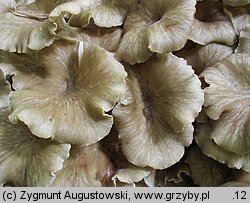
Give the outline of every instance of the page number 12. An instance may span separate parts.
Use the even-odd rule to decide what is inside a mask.
[[[233,194],[235,194],[235,197],[232,199],[246,199],[246,191],[237,191]]]

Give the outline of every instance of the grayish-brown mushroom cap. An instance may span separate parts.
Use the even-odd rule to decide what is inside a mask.
[[[127,69],[128,73],[127,84],[127,88],[125,92],[121,94],[118,105],[114,108],[113,113],[115,120],[115,124],[119,133],[119,137],[121,140],[122,150],[129,161],[134,164],[142,167],[149,166],[158,169],[167,168],[180,160],[184,153],[184,147],[191,144],[193,136],[193,128],[191,124],[200,111],[203,103],[203,92],[201,89],[201,84],[194,72],[184,59],[181,59],[171,54],[157,54],[151,58],[146,62]]]
[[[115,60],[112,54],[97,46],[91,43],[77,42],[58,41],[51,46],[39,52],[41,66],[46,73],[46,77],[37,84],[25,89],[19,90],[11,93],[11,107],[13,111],[9,119],[14,123],[20,120],[27,124],[32,133],[39,137],[46,138],[51,138],[60,142],[87,145],[97,142],[108,134],[113,123],[113,117],[106,113],[112,109],[118,99],[119,94],[124,91],[126,73],[123,67],[119,62]]]

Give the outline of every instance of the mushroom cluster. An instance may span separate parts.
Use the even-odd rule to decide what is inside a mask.
[[[68,187],[105,186],[146,186],[150,187],[183,186],[250,186],[250,0],[202,0],[163,0],[6,0],[1,0],[0,6],[0,186],[64,186]]]

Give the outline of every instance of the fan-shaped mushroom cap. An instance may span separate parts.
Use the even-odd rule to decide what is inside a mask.
[[[33,2],[23,2],[22,4],[18,3],[20,4],[15,8],[15,12],[19,13],[19,14],[24,16],[29,17],[40,19],[44,19],[48,18],[49,15],[52,10],[58,6],[68,1],[69,0],[33,0]]]
[[[134,165],[131,164],[129,167],[129,164],[127,168],[119,169],[112,178],[113,181],[115,186],[119,186],[117,183],[118,181],[122,183],[129,184],[134,184],[140,181],[144,178],[148,176],[150,173],[150,169],[148,168],[144,168],[138,167]]]
[[[199,44],[204,45],[214,42],[230,45],[233,45],[236,41],[236,34],[234,30],[233,26],[229,18],[225,15],[223,11],[223,7],[222,3],[218,2],[200,1],[202,2],[197,2],[196,9],[195,19],[194,19],[189,38],[190,39],[195,42]]]
[[[0,171],[1,169],[0,178],[0,186],[7,182],[11,182],[16,186],[49,186],[55,177],[55,172],[62,168],[63,162],[69,155],[70,144],[60,144],[53,141],[48,140],[39,138],[31,134],[31,133],[27,127],[24,123],[20,122],[14,125],[9,122],[8,117],[10,111],[8,110],[2,111],[0,113]]]
[[[205,100],[204,104],[206,113],[211,119],[216,120],[213,123],[213,130],[210,136],[214,141],[218,145],[225,150],[241,155],[243,155],[250,152],[250,105],[250,54],[232,54],[221,62],[216,64],[212,67],[206,69],[201,75],[210,86],[205,89]]]
[[[202,153],[198,147],[193,147],[188,152],[186,160],[191,171],[191,176],[195,184],[200,185],[198,186],[206,187],[217,186],[222,184],[226,182],[230,176],[232,172],[232,170],[225,165],[222,164],[216,161],[211,158],[206,156]]]
[[[69,20],[69,24],[73,26],[78,26],[85,27],[89,24],[91,19],[92,19],[97,26],[102,27],[108,27],[119,26],[123,24],[125,18],[129,8],[131,4],[134,0],[125,0],[127,1],[119,0],[84,0],[86,1],[78,0],[69,0],[69,1],[56,7],[50,14],[50,18],[58,17],[63,13],[67,12],[68,13],[73,14]]]
[[[132,163],[141,167],[150,166],[157,169],[167,168],[180,160],[184,152],[184,147],[189,145],[192,141],[193,135],[193,128],[191,124],[194,120],[200,110],[203,103],[203,94],[200,81],[186,61],[171,54],[159,54],[154,56],[144,63],[128,69],[127,87],[126,91],[122,93],[118,104],[113,110],[113,114],[115,118],[115,124],[119,133],[119,137],[121,140],[122,149],[127,159]]]
[[[57,34],[56,37],[70,39],[70,38],[77,39],[81,41],[84,41],[93,43],[107,50],[107,51],[114,52],[117,50],[122,34],[122,29],[118,27],[110,28],[102,28],[94,26],[95,27],[87,28],[81,28],[69,26],[65,21],[64,18],[58,18],[57,22],[58,26],[62,28]]]
[[[0,48],[6,51],[24,53],[28,52],[29,49],[37,50],[47,46],[51,45],[55,37],[57,26],[56,24],[48,19],[42,21],[32,18],[30,18],[23,14],[15,11],[16,3],[12,0],[4,0],[0,2],[1,11],[0,9]]]
[[[150,0],[142,0],[135,4],[129,12],[124,24],[124,35],[119,46],[117,54],[117,57],[131,64],[140,63],[146,61],[152,54],[152,52],[162,53],[175,51],[181,49],[185,44],[188,38],[188,36],[193,19],[196,1],[194,0],[178,0],[174,1],[166,0],[165,1],[157,0],[153,2]]]
[[[206,68],[212,66],[218,62],[222,61],[223,59],[233,53],[233,48],[229,46],[221,44],[216,43],[212,43],[204,46],[198,45],[194,48],[190,50],[181,50],[174,53],[179,57],[181,57],[185,59],[189,65],[191,65],[197,75],[201,75],[199,74]]]
[[[204,154],[218,161],[227,165],[232,168],[235,168],[244,170],[248,172],[250,172],[250,153],[241,154],[237,154],[233,152],[225,150],[214,142],[214,141],[210,136],[213,130],[213,128],[209,122],[208,123],[200,124],[198,126],[197,134],[195,138],[196,141],[199,146]]]
[[[124,91],[126,73],[123,67],[119,62],[115,60],[112,54],[93,44],[80,42],[81,43],[62,41],[58,41],[51,46],[40,51],[38,55],[41,67],[45,70],[46,76],[41,82],[28,88],[17,91],[11,93],[11,106],[13,111],[9,118],[13,122],[20,120],[27,124],[32,133],[39,137],[46,138],[51,138],[60,142],[89,145],[98,141],[108,134],[113,123],[113,117],[105,113],[112,109],[118,99],[119,94]]]
[[[69,158],[65,161],[62,169],[56,172],[56,177],[52,184],[53,187],[97,187],[104,186],[110,184],[111,178],[114,172],[114,170],[111,162],[108,158],[105,153],[102,152],[98,144],[95,144],[85,147],[81,145],[72,145]]]

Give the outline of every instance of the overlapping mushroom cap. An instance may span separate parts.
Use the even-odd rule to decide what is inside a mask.
[[[237,154],[233,152],[225,150],[214,142],[214,141],[210,136],[213,131],[213,129],[210,122],[202,124],[198,124],[198,132],[195,138],[196,141],[199,146],[204,154],[216,160],[229,166],[229,167],[234,168],[245,170],[245,171],[250,172],[250,153],[241,154]]]
[[[18,186],[196,186],[216,186],[228,181],[224,186],[232,185],[246,186],[250,183],[239,178],[226,178],[234,171],[244,170],[250,172],[250,99],[250,36],[250,4],[249,0],[163,0],[92,0],[1,0],[0,6],[0,184]],[[195,140],[204,154],[194,145],[189,146],[193,140],[193,132],[196,136]]]
[[[0,178],[0,186],[7,182],[13,183],[16,186],[49,186],[55,177],[55,172],[62,168],[63,162],[69,155],[70,144],[60,144],[53,141],[48,140],[39,138],[31,134],[31,133],[27,127],[24,123],[20,122],[16,124],[11,124],[8,119],[8,116],[10,112],[9,110],[1,110],[0,113],[0,171],[1,169]]]
[[[39,137],[46,138],[51,138],[60,142],[63,142],[88,145],[98,141],[108,134],[113,123],[113,117],[105,113],[112,109],[118,99],[119,94],[124,91],[126,73],[123,67],[119,62],[115,60],[112,54],[97,46],[89,43],[79,42],[57,41],[51,46],[40,51],[37,56],[40,63],[38,68],[43,69],[45,76],[40,82],[26,89],[19,90],[11,93],[11,107],[13,111],[9,118],[13,122],[20,120],[27,124],[32,133]]]
[[[223,59],[233,53],[233,48],[229,46],[221,44],[215,43],[211,43],[209,44],[204,46],[198,45],[193,48],[189,49],[190,48],[186,49],[185,48],[173,54],[177,55],[177,56],[185,59],[189,65],[191,65],[197,75],[200,75],[201,72],[205,70],[205,68],[212,66],[218,62],[222,61]]]
[[[26,1],[3,0],[0,4],[1,7],[0,12],[0,49],[12,52],[27,53],[30,49],[39,50],[52,44],[58,31],[66,29],[69,25],[85,27],[91,23],[90,21],[92,18],[97,26],[104,27],[109,27],[122,25],[128,10],[133,0],[126,1],[116,0],[101,1],[97,0],[93,1],[69,0],[39,0],[24,2]],[[64,25],[60,24],[57,20],[61,18],[68,21]]]
[[[77,26],[86,27],[90,23],[91,19],[94,21],[94,24],[100,27],[108,27],[119,26],[123,24],[125,18],[129,8],[131,4],[134,0],[125,0],[127,1],[119,0],[68,0],[67,2],[57,7],[51,12],[50,17],[52,18],[57,17],[66,12],[72,14],[69,20],[69,24],[73,26]]]
[[[3,51],[0,54],[0,65],[6,75],[13,75],[13,79],[12,87],[16,90],[18,90],[26,88],[36,84],[42,81],[46,75],[46,71],[41,67],[40,57],[38,56],[39,52],[31,51],[25,54],[10,53]],[[57,21],[58,25],[64,28],[57,33],[56,37],[66,39],[72,40],[76,39],[81,41],[85,41],[93,43],[111,52],[115,52],[118,46],[121,36],[122,30],[119,28],[112,28],[108,29],[95,27],[89,29],[75,28],[68,25],[63,18],[59,18],[61,22]]]
[[[65,162],[62,169],[56,172],[56,177],[52,184],[53,187],[94,187],[107,186],[110,184],[111,178],[114,172],[113,166],[111,162],[104,152],[100,148],[99,144],[95,144],[85,147],[81,145],[72,145],[70,152],[70,156]]]
[[[140,63],[146,61],[152,54],[152,52],[162,53],[175,51],[181,49],[185,44],[188,38],[188,36],[193,19],[196,1],[194,0],[178,0],[174,1],[166,0],[167,1],[157,0],[153,2],[150,0],[143,0],[134,4],[132,8],[129,12],[124,23],[124,35],[119,46],[117,54],[118,57],[131,64]]]
[[[94,43],[110,52],[114,52],[117,50],[122,34],[123,30],[122,29],[118,27],[108,28],[101,28],[94,26],[90,28],[85,28],[73,27],[71,26],[67,23],[66,22],[64,18],[58,18],[57,21],[58,26],[62,28],[63,29],[60,29],[56,35],[56,37],[65,39],[71,39],[69,38],[77,39],[81,41],[84,41]]]
[[[134,186],[135,185],[140,181],[147,177],[150,173],[150,169],[148,168],[144,168],[138,167],[132,164],[129,164],[129,162],[127,162],[127,166],[124,168],[118,169],[114,176],[112,178],[114,185],[114,186],[125,185],[125,186],[128,185]]]
[[[200,81],[186,61],[171,54],[159,54],[152,57],[144,63],[127,69],[128,73],[127,84],[127,89],[121,96],[118,104],[113,111],[115,122],[121,141],[122,149],[127,159],[132,163],[139,166],[150,166],[157,169],[167,168],[180,160],[184,152],[184,147],[189,145],[192,141],[193,135],[193,128],[191,124],[194,120],[200,110],[203,103],[203,94]]]
[[[40,19],[40,17],[36,18],[35,16],[30,16],[21,12],[22,11],[16,11],[17,3],[13,0],[4,0],[0,2],[0,48],[6,51],[24,53],[28,52],[29,49],[37,50],[47,46],[51,45],[55,37],[57,26],[55,23],[48,19],[44,18]],[[49,2],[55,3],[56,0],[49,0]],[[48,2],[48,0],[45,1]]]
[[[21,1],[21,3],[19,0],[19,5],[15,8],[15,12],[16,14],[20,14],[22,16],[30,17],[38,19],[44,19],[48,18],[51,11],[58,6],[70,0],[33,0],[31,1],[26,2]],[[18,5],[18,2],[17,3]]]
[[[223,6],[221,2],[201,1],[197,3],[196,8],[195,19],[194,19],[189,38],[190,39],[195,42],[199,44],[204,45],[214,42],[230,45],[234,44],[236,41],[236,35],[232,24],[229,18],[224,14],[223,10]]]
[[[250,59],[248,54],[234,54],[231,55],[221,62],[215,65],[211,68],[207,68],[202,74],[206,81],[210,86],[205,89],[205,100],[204,104],[207,115],[212,119],[216,120],[213,131],[210,137],[220,146],[224,149],[239,154],[250,153],[250,105],[249,107],[250,101]]]
[[[249,54],[232,54],[221,62],[216,64],[212,67],[208,68],[201,74],[205,79],[205,80],[210,86],[205,89],[205,100],[204,104],[206,113],[211,119],[208,123],[201,125],[197,138],[199,145],[205,154],[221,162],[225,163],[231,167],[241,168],[244,170],[249,171],[250,140],[250,106],[249,108],[250,100],[249,96],[250,94],[250,61]]]

